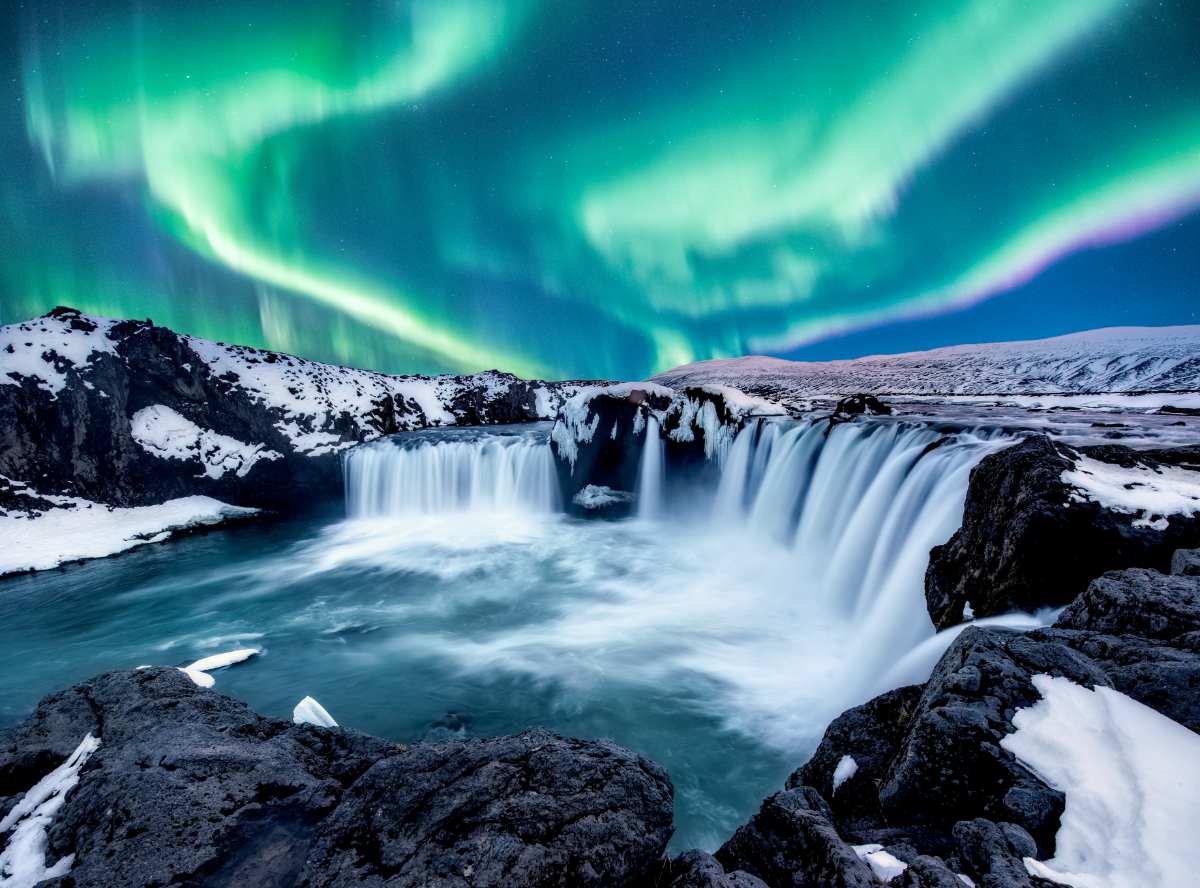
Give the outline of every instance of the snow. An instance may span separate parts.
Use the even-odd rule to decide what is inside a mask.
[[[849,755],[843,755],[835,767],[832,777],[832,791],[835,795],[839,788],[856,773],[858,769],[858,765],[855,759]]]
[[[242,662],[262,652],[257,648],[243,648],[208,656],[194,662],[183,668],[186,670],[204,672],[222,668]]]
[[[214,686],[216,679],[207,672],[243,662],[262,652],[257,648],[244,648],[208,656],[200,659],[186,666],[178,668],[196,684],[203,688],[210,688]]]
[[[1013,716],[1014,731],[1000,744],[1051,786],[1065,794],[1065,808],[1056,839],[1056,855],[1048,861],[1024,860],[1031,875],[1080,888],[1125,888],[1129,886],[1187,886],[1197,884],[1194,850],[1197,820],[1200,816],[1200,736],[1144,705],[1108,687],[1088,689],[1066,679],[1037,674],[1033,681],[1043,699]]]
[[[573,502],[585,509],[599,509],[613,504],[633,501],[633,496],[630,492],[615,490],[606,486],[588,484],[574,496]]]
[[[0,384],[19,385],[22,378],[34,378],[38,387],[56,395],[67,384],[66,370],[72,366],[79,371],[85,371],[100,354],[115,354],[115,342],[106,335],[116,321],[102,318],[78,318],[77,322],[82,329],[72,328],[70,318],[41,317],[23,323],[0,326]]]
[[[851,846],[858,857],[869,865],[876,878],[883,882],[889,882],[903,874],[908,865],[883,849],[882,845],[874,843]]]
[[[955,346],[927,351],[824,362],[799,362],[762,356],[706,361],[683,366],[655,376],[654,381],[677,387],[715,383],[731,385],[748,393],[778,399],[821,396],[834,398],[856,393],[928,395],[1002,395],[1007,402],[1014,395],[1033,395],[1164,392],[1200,393],[1200,325],[1187,326],[1110,328],[1041,340]],[[1177,397],[1158,402],[1188,406]]]
[[[310,696],[305,696],[295,707],[293,713],[293,722],[297,724],[308,724],[330,728],[338,727],[338,724],[319,702]]]
[[[68,855],[49,865],[46,860],[48,829],[65,802],[67,795],[78,785],[80,770],[102,741],[88,733],[66,761],[36,783],[0,822],[0,835],[12,831],[0,856],[0,888],[28,888],[44,880],[62,877],[69,872],[74,861],[74,854]]]
[[[557,404],[552,392],[545,386],[538,386],[534,388],[535,402],[535,410],[539,418],[550,420],[554,419],[557,411]]]
[[[1104,462],[1082,455],[1073,458],[1074,468],[1063,472],[1060,479],[1075,488],[1070,498],[1078,502],[1093,501],[1107,509],[1126,514],[1140,515],[1133,525],[1148,527],[1161,531],[1166,529],[1170,515],[1193,515],[1200,511],[1200,473],[1173,466],[1150,467],[1143,465],[1128,467]]]
[[[786,415],[787,411],[783,406],[773,401],[751,395],[731,386],[716,384],[707,384],[701,387],[706,393],[721,395],[733,415],[740,417],[752,415],[756,416],[773,415]]]
[[[274,460],[282,458],[280,453],[265,449],[264,444],[248,444],[199,426],[165,405],[152,405],[136,412],[130,421],[132,438],[145,450],[164,459],[197,460],[203,465],[204,475],[217,480],[230,471],[243,478],[260,460]]]
[[[232,506],[206,496],[193,496],[174,499],[158,505],[135,507],[112,507],[75,497],[36,494],[56,506],[43,512],[33,507],[28,511],[0,511],[0,536],[6,543],[0,550],[0,575],[24,571],[50,569],[66,562],[109,556],[143,544],[163,541],[176,531],[197,526],[218,524],[230,519],[256,514],[257,509]],[[16,493],[24,493],[27,487],[19,482],[8,481]]]
[[[415,406],[420,414],[418,422],[400,422],[411,427],[454,424],[457,418],[445,408],[442,398],[449,399],[467,384],[454,378],[401,377],[310,361],[287,355],[189,337],[184,337],[187,343],[216,375],[243,389],[252,400],[266,407],[278,410],[283,416],[275,426],[290,439],[298,452],[328,452],[341,437],[332,435],[316,439],[305,437],[324,430],[342,412],[360,420],[376,409],[379,403],[391,395]],[[339,443],[345,447],[356,442]]]

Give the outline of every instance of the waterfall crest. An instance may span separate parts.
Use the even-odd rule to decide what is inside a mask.
[[[513,510],[548,513],[559,510],[559,495],[553,458],[545,435],[533,434],[498,434],[446,439],[391,439],[356,448],[346,455],[344,469],[348,516],[356,518],[411,514]]]

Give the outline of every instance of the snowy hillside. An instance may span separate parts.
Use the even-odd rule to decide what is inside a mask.
[[[1137,327],[1109,328],[1040,340],[956,346],[927,351],[824,362],[800,362],[760,356],[700,362],[676,368],[653,377],[653,381],[670,386],[710,383],[729,384],[758,395],[785,399],[843,395],[863,391],[878,394],[951,395],[1087,394],[1113,392],[1200,392],[1200,325],[1153,328]]]
[[[242,391],[252,401],[277,414],[276,427],[299,452],[316,454],[358,441],[344,439],[330,428],[333,418],[345,415],[355,426],[370,427],[366,419],[387,399],[406,407],[397,423],[402,429],[454,424],[464,418],[454,406],[467,395],[480,395],[483,405],[504,397],[516,377],[492,371],[464,376],[396,376],[320,363],[257,349],[182,336],[178,337],[206,366],[213,376]],[[102,355],[121,357],[116,346],[125,338],[141,334],[152,328],[137,322],[123,322],[62,311],[21,323],[0,327],[0,385],[19,385],[26,379],[55,397],[68,384],[68,371],[75,370],[85,387],[92,385],[89,375]],[[557,386],[532,384],[535,406],[540,418],[552,419],[561,400]],[[181,369],[192,370],[186,362]]]
[[[352,445],[399,431],[439,426],[526,422],[554,417],[562,401],[580,388],[577,384],[527,381],[496,370],[461,376],[396,376],[315,362],[284,354],[194,338],[143,321],[97,318],[59,307],[45,316],[0,328],[0,475],[29,485],[31,490],[120,507],[157,505],[179,497],[206,496],[232,504],[262,508],[289,507],[340,490],[340,452]]]

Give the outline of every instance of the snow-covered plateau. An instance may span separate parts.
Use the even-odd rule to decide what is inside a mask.
[[[862,391],[879,395],[950,396],[987,401],[1020,399],[1024,406],[1071,405],[1070,401],[1047,400],[1038,396],[1068,396],[1075,399],[1073,406],[1120,405],[1140,393],[1164,393],[1161,397],[1135,401],[1132,409],[1164,406],[1200,407],[1200,325],[1107,328],[1039,340],[954,346],[925,351],[820,362],[807,362],[757,356],[692,363],[658,374],[652,381],[675,387],[713,383],[729,385],[755,395],[790,402],[816,398],[836,398]]]

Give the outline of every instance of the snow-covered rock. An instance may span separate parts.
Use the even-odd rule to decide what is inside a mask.
[[[1063,471],[1061,480],[1073,488],[1071,499],[1078,502],[1093,501],[1112,511],[1139,516],[1133,523],[1135,527],[1147,527],[1162,531],[1167,528],[1170,515],[1192,516],[1200,511],[1200,472],[1169,465],[1141,464],[1123,465],[1106,462],[1080,454],[1072,460],[1073,468]]]
[[[44,880],[61,878],[69,872],[74,862],[75,854],[67,854],[52,862],[47,860],[49,829],[73,789],[77,786],[81,769],[102,741],[89,732],[65,761],[31,787],[0,821],[0,835],[8,834],[7,841],[0,853],[0,886],[7,888],[29,888]]]
[[[340,450],[397,431],[455,424],[522,422],[553,418],[563,400],[581,384],[528,382],[496,370],[464,376],[396,376],[314,362],[287,355],[180,335],[147,322],[94,318],[60,307],[41,319],[0,327],[0,474],[26,482],[40,492],[74,496],[119,506],[144,506],[198,493],[241,505],[281,508],[339,494]]]
[[[983,458],[971,473],[961,526],[944,545],[932,549],[924,583],[929,613],[938,629],[962,623],[968,601],[976,617],[1067,606],[1096,577],[1108,570],[1142,566],[1166,571],[1175,550],[1193,545],[1200,534],[1200,450],[1194,447],[1140,450],[1114,445],[1072,447],[1039,434]]]
[[[653,381],[674,387],[720,383],[778,401],[793,401],[810,398],[838,398],[858,392],[894,395],[1020,395],[1163,392],[1200,392],[1200,325],[1189,326],[1108,328],[1040,340],[956,346],[925,351],[822,362],[802,362],[759,356],[699,362],[675,368],[653,377]],[[1154,405],[1182,403],[1178,397]]]
[[[1043,699],[1013,716],[1014,731],[999,743],[1052,787],[1065,793],[1066,801],[1052,859],[1040,861],[1028,856],[1024,861],[1030,875],[1077,888],[1106,888],[1141,885],[1180,886],[1196,883],[1196,865],[1191,851],[1200,810],[1200,736],[1111,687],[1086,688],[1066,678],[1040,674],[1031,679]]]
[[[51,568],[67,562],[107,556],[149,543],[161,542],[177,532],[201,526],[210,526],[255,515],[258,509],[232,506],[206,496],[181,497],[155,505],[135,507],[113,507],[76,497],[36,494],[25,484],[0,477],[0,538],[5,542],[0,548],[0,575]]]
[[[244,477],[258,461],[264,459],[273,460],[281,458],[280,453],[265,449],[262,444],[249,444],[198,426],[165,405],[152,405],[136,412],[130,420],[131,433],[135,441],[150,453],[166,459],[195,460],[201,464],[203,472],[210,478],[220,478],[228,471],[234,471],[238,477]]]

